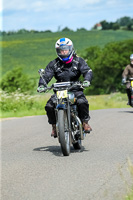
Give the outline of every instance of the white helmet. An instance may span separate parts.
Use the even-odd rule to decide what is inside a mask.
[[[72,41],[70,39],[66,38],[62,38],[60,39],[56,42],[55,47],[57,54],[60,59],[61,60],[65,62],[69,61],[72,57],[74,52],[73,45]],[[68,54],[64,55],[61,54],[61,50],[68,50]]]
[[[130,60],[133,59],[133,54],[130,55]]]

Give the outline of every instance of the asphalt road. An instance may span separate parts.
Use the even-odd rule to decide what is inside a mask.
[[[91,111],[90,113],[91,117],[90,124],[94,130],[87,136],[83,142],[83,147],[81,151],[75,151],[72,147],[70,156],[64,157],[61,152],[60,146],[57,139],[51,138],[50,134],[52,126],[48,125],[46,116],[26,117],[22,118],[10,119],[2,121],[1,160],[1,200],[120,200],[126,194],[132,183],[132,179],[128,167],[128,157],[133,163],[133,111],[132,107],[127,109],[114,109]]]

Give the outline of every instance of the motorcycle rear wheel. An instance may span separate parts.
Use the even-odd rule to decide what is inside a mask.
[[[73,143],[73,146],[75,150],[80,150],[82,147],[81,137],[78,137],[80,138],[78,138],[76,139],[75,137],[76,141],[76,142]],[[81,127],[78,120],[77,121],[77,117],[75,118],[76,117],[72,117],[72,119],[71,119],[76,126],[80,134],[80,135],[81,136]]]
[[[73,143],[73,146],[75,150],[80,150],[81,148],[82,147],[80,141],[81,143],[81,140],[75,143]]]
[[[63,155],[65,156],[69,156],[70,152],[70,135],[68,125],[67,115],[66,110],[59,110],[58,113],[58,123],[59,139]]]

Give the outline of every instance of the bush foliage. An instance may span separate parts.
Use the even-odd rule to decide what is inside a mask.
[[[12,69],[13,70],[7,72],[3,77],[0,84],[1,85],[1,89],[7,92],[13,92],[17,90],[21,91],[22,92],[33,91],[33,90],[35,86],[35,81],[30,79],[28,75],[23,73],[21,67],[16,67]]]
[[[121,92],[125,91],[123,86],[121,85],[122,73],[126,65],[130,63],[130,59],[129,58],[131,53],[132,55],[133,51],[133,40],[125,40],[127,41],[109,43],[103,48],[102,49],[96,46],[97,47],[91,47],[87,49],[86,50],[84,55],[83,56],[85,60],[86,58],[88,65],[92,68],[94,77],[91,86],[86,93],[89,94],[108,94],[112,92]]]

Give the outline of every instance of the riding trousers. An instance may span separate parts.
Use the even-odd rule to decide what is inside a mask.
[[[82,122],[88,122],[90,118],[89,113],[89,105],[87,100],[83,92],[81,91],[78,91],[74,92],[75,95],[77,108],[78,114],[79,117]],[[52,95],[50,99],[48,101],[45,107],[46,113],[47,111],[48,120],[49,124],[56,124],[55,109],[54,111],[55,107],[55,103],[54,102],[55,98],[55,94],[53,95]]]

